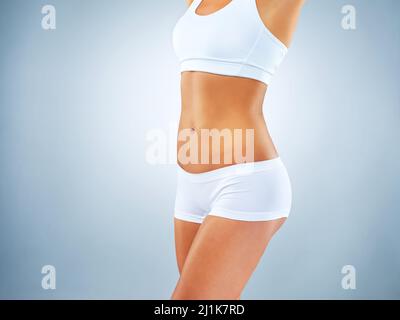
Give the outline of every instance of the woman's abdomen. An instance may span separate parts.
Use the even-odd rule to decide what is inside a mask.
[[[264,84],[255,80],[236,77],[229,77],[199,72],[183,72],[181,82],[182,107],[179,125],[177,148],[177,157],[178,163],[184,170],[194,173],[204,172],[238,163],[268,160],[278,156],[277,152],[270,137],[263,115],[262,109],[266,88]]]

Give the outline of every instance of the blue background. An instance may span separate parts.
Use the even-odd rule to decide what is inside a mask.
[[[150,144],[146,136],[154,130],[170,133],[170,125],[178,122],[180,104],[178,63],[172,48],[172,28],[186,9],[184,0],[165,1],[99,0],[53,0],[49,2],[34,0],[1,0],[0,9],[0,298],[43,298],[47,299],[78,298],[168,299],[178,278],[173,241],[173,206],[176,182],[174,162],[153,165],[145,157]],[[243,294],[241,299],[309,299],[400,298],[400,179],[400,95],[399,90],[400,2],[396,0],[371,0],[325,1],[309,0],[304,9],[290,50],[268,91],[264,109],[271,133],[291,176],[294,194],[292,216],[273,240]],[[41,7],[47,4],[55,5],[57,12],[57,30],[46,31],[41,28]],[[346,4],[354,5],[357,11],[357,30],[346,31],[341,26],[341,7]],[[345,290],[341,288],[342,266],[352,264],[357,270],[357,290]],[[57,269],[57,290],[43,290],[41,268],[49,263]],[[176,151],[173,141],[168,150]]]

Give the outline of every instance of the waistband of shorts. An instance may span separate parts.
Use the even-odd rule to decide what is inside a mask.
[[[185,170],[179,165],[177,163],[177,169],[180,176],[193,182],[202,182],[220,179],[231,176],[246,174],[251,174],[257,172],[264,171],[276,168],[282,167],[283,163],[280,157],[272,159],[252,162],[242,163],[230,165],[209,171],[200,173],[191,173]]]

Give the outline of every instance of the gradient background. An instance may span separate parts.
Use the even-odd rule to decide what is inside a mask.
[[[173,241],[173,206],[176,182],[174,164],[151,165],[145,158],[150,144],[145,138],[153,128],[168,133],[170,124],[177,123],[180,109],[178,62],[171,47],[172,28],[185,9],[185,1],[78,0],[1,0],[0,8],[0,298],[85,298],[168,299],[178,278]],[[400,180],[400,95],[399,91],[400,51],[400,2],[396,0],[309,0],[303,11],[291,49],[270,87],[265,106],[265,113],[273,137],[291,176],[294,195],[292,216],[273,240],[244,292],[241,299],[307,299],[322,298],[359,299],[400,298]],[[48,32],[41,28],[41,7],[50,3],[57,8],[57,30]],[[357,31],[346,31],[341,28],[342,8],[347,3],[357,8]],[[57,290],[43,290],[41,268],[45,264],[55,265],[57,272]],[[341,268],[348,263],[357,269],[357,290],[343,290]]]

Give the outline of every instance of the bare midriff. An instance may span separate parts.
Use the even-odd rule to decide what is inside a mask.
[[[177,157],[178,165],[188,172],[193,173],[200,173],[243,162],[261,161],[276,158],[278,154],[270,136],[263,114],[263,103],[268,86],[262,82],[248,78],[219,75],[204,72],[192,71],[181,72],[181,113],[179,125],[177,148]],[[209,139],[208,144],[200,143],[206,131],[221,133],[220,145],[214,143]],[[198,138],[190,141],[194,134]],[[234,139],[240,135],[242,139]],[[198,144],[192,144],[195,140]],[[237,157],[239,153],[243,157]]]

